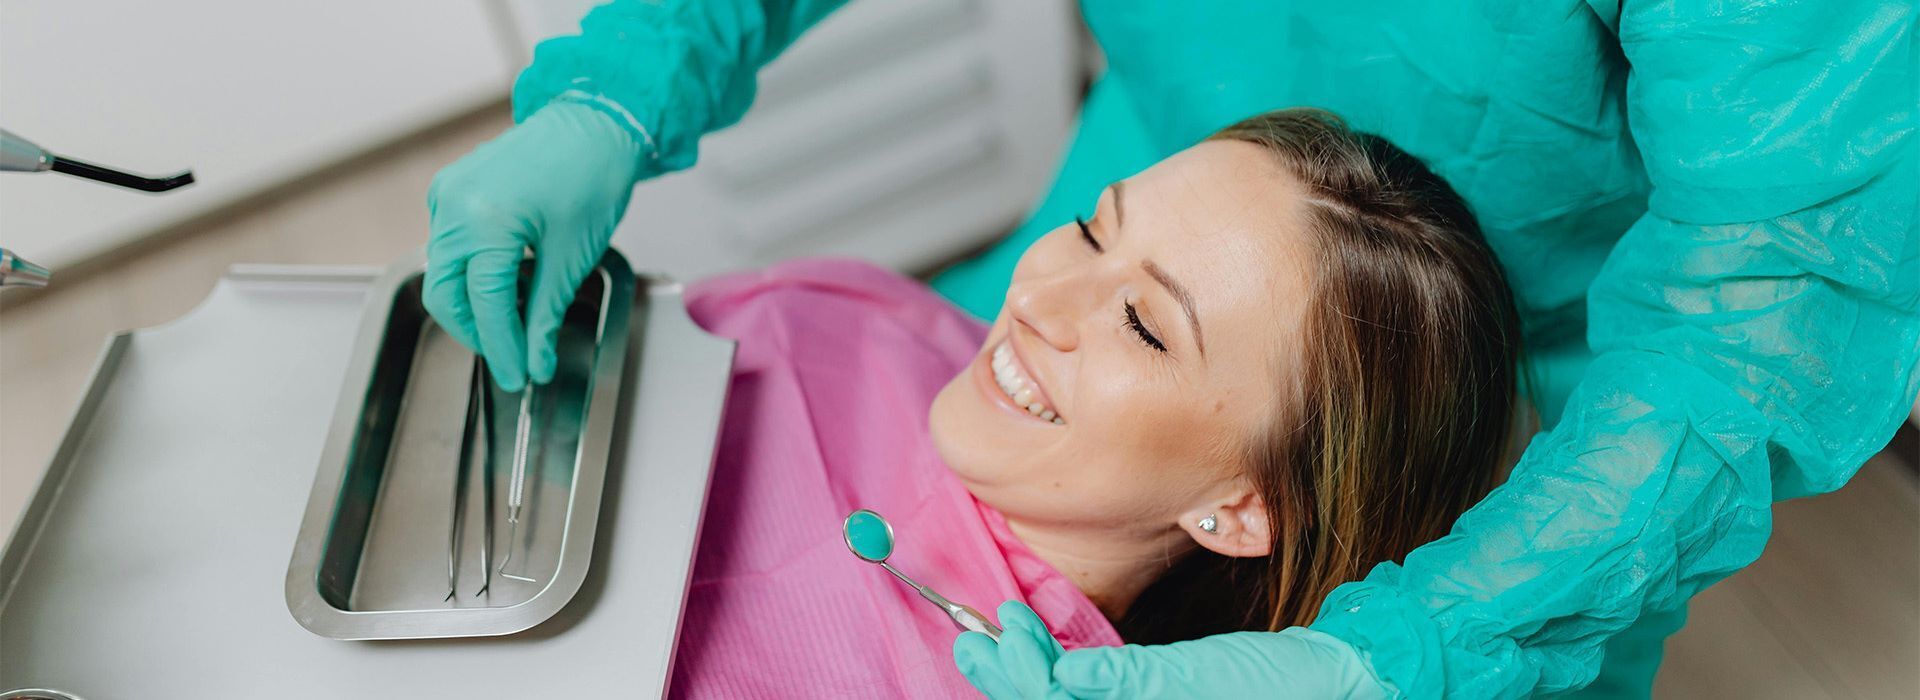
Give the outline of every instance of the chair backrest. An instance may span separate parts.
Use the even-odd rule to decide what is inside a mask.
[[[696,167],[639,185],[614,240],[638,268],[688,279],[801,255],[852,255],[905,271],[918,271],[981,247],[1015,225],[1046,187],[1060,157],[1082,85],[1080,39],[1073,7],[1064,0],[873,0],[851,3],[813,28],[761,73],[758,100],[739,124],[704,138]],[[528,2],[509,4],[522,39],[529,45],[547,36],[576,32],[578,20],[594,2]]]

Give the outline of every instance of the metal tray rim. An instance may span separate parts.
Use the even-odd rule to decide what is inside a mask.
[[[356,430],[342,429],[356,424],[372,378],[376,354],[364,350],[382,341],[394,297],[411,278],[425,269],[425,251],[421,248],[389,266],[369,288],[351,360],[338,398],[285,580],[285,598],[289,612],[302,627],[318,635],[341,640],[420,639],[509,635],[533,628],[559,612],[577,593],[588,574],[602,495],[600,488],[581,489],[582,483],[604,483],[611,433],[629,351],[631,309],[636,293],[636,278],[623,255],[610,248],[600,265],[608,274],[606,309],[601,318],[601,348],[596,354],[595,380],[588,402],[588,419],[583,428],[556,572],[538,592],[523,602],[504,607],[365,611],[340,610],[321,598],[316,581],[326,538],[303,536],[316,528],[324,530],[336,506]]]

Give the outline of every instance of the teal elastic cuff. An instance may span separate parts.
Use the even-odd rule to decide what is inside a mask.
[[[570,115],[576,127],[585,130],[591,138],[626,152],[634,165],[634,183],[662,173],[658,147],[643,123],[616,103],[585,92],[568,92],[558,95],[527,118],[544,113],[563,120]],[[553,113],[562,111],[569,112],[566,116]]]
[[[1442,660],[1432,651],[1442,648],[1438,624],[1400,597],[1394,589],[1372,579],[1397,577],[1399,566],[1388,563],[1379,565],[1366,581],[1343,584],[1328,596],[1310,629],[1335,637],[1351,646],[1391,698],[1417,698],[1440,697],[1446,684]]]
[[[610,116],[633,136],[643,151],[642,158],[648,161],[658,160],[659,154],[658,144],[647,126],[631,112],[616,102],[602,95],[579,90],[568,90],[555,96],[548,104],[562,102],[585,105]]]

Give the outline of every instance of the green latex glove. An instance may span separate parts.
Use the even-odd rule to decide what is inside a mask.
[[[756,71],[837,6],[842,0],[614,0],[594,9],[582,20],[580,33],[541,41],[513,89],[514,116],[521,123],[440,173],[429,193],[432,232],[425,306],[458,340],[486,357],[496,382],[507,391],[550,380],[555,369],[554,336],[579,284],[601,258],[638,180],[684,169],[696,162],[699,137],[737,121],[753,101]],[[517,310],[519,266],[526,247],[536,256],[524,326]]]
[[[1066,698],[1070,697],[1053,679],[1053,668],[1065,651],[1035,612],[1023,602],[1009,600],[1000,605],[997,612],[1002,632],[999,642],[979,632],[963,632],[955,639],[954,652],[956,665],[974,687],[993,700],[1031,700]]]
[[[437,174],[428,195],[432,235],[427,247],[428,267],[423,293],[424,307],[460,342],[485,357],[495,382],[506,391],[520,391],[528,382],[547,383],[555,373],[555,335],[578,287],[602,257],[639,176],[643,144],[604,111],[580,102],[554,101]],[[521,262],[528,247],[535,259],[523,326],[518,297]]]
[[[1033,611],[1023,603],[1008,600],[997,611],[1004,631],[998,644],[983,634],[969,632],[958,635],[954,650],[956,665],[975,687],[994,700],[1229,697],[1384,698],[1387,692],[1348,644],[1326,634],[1296,627],[1276,633],[1235,633],[1167,645],[1090,648],[1066,652]]]
[[[1387,692],[1350,645],[1327,634],[1296,627],[1275,633],[1242,632],[1159,646],[1132,645],[1075,650],[1064,655],[1054,668],[1054,678],[1072,697],[1086,699],[1135,698],[1261,697],[1374,699],[1387,697]]]

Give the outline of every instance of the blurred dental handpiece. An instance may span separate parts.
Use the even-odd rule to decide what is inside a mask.
[[[0,171],[15,172],[36,172],[51,171],[135,190],[153,193],[165,192],[192,184],[195,180],[191,171],[183,171],[174,175],[156,178],[143,176],[51,153],[32,142],[11,132],[0,128]]]
[[[51,276],[48,270],[25,260],[5,249],[0,249],[0,287],[20,286],[25,287],[46,287]]]
[[[192,184],[195,180],[190,170],[173,175],[157,178],[147,177],[58,155],[47,151],[36,144],[11,132],[0,128],[0,171],[29,173],[50,171],[150,193],[165,192]],[[0,287],[46,287],[51,274],[47,269],[27,261],[8,250],[0,249]]]

